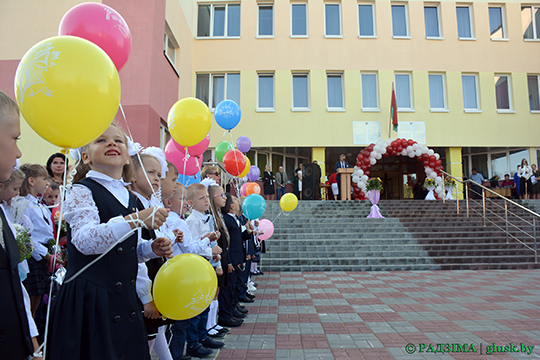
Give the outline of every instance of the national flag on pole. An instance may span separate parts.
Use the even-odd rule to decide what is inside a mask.
[[[393,130],[397,132],[398,131],[398,127],[397,108],[397,104],[395,92],[394,87],[394,83],[392,83],[392,87],[391,104],[391,114],[390,112],[391,118],[391,122],[393,126]]]

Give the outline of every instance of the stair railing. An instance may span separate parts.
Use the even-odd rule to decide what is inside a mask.
[[[468,218],[470,210],[483,218],[483,226],[486,227],[486,221],[506,234],[506,243],[509,244],[509,238],[512,238],[530,250],[534,252],[535,256],[535,263],[538,263],[537,259],[538,255],[536,233],[536,221],[540,218],[539,214],[525,207],[478,183],[472,180],[461,180],[441,170],[445,177],[449,177],[462,184],[464,190],[467,213]],[[509,203],[531,214],[532,216],[532,222],[507,209]],[[532,227],[532,235],[507,219],[509,215],[514,216],[519,221]],[[533,239],[534,247],[530,246],[516,237],[515,235],[510,232],[509,228],[511,228],[528,239]],[[490,209],[486,205],[486,200],[491,204],[504,210],[504,218]],[[486,191],[504,201],[504,207],[497,203],[486,197]],[[486,216],[486,212],[499,219],[505,223],[504,228]],[[481,203],[475,199],[470,199],[468,195],[469,190],[473,193],[481,197]],[[474,188],[468,189],[469,183],[480,188],[482,193],[477,192]],[[476,205],[481,206],[481,212],[469,205],[469,201]],[[456,195],[457,212],[459,215],[459,199]],[[444,178],[443,176],[443,197],[444,195]]]

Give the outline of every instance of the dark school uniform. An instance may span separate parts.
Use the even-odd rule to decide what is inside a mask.
[[[138,236],[135,231],[131,236],[116,246],[97,262],[88,268],[72,281],[63,284],[53,305],[50,319],[51,323],[47,342],[47,360],[134,360],[150,360],[150,356],[143,319],[141,306],[135,288],[138,264],[137,255]],[[119,215],[126,216],[134,212],[137,206],[136,197],[130,193],[128,208],[124,207],[105,187],[90,178],[86,178],[77,183],[88,187],[92,192],[93,199],[99,211],[100,222],[104,223]],[[71,228],[68,227],[67,244],[69,259],[66,280],[100,255],[83,255],[71,242]]]

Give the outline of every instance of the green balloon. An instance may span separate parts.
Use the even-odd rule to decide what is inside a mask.
[[[215,150],[216,156],[219,162],[222,162],[224,154],[229,151],[234,149],[234,145],[227,141],[223,141],[219,143],[216,146]]]

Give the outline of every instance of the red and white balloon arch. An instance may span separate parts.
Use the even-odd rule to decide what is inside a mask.
[[[380,140],[375,144],[371,144],[357,154],[356,162],[352,176],[354,195],[354,200],[367,200],[365,187],[370,176],[370,168],[377,163],[377,161],[384,157],[397,156],[407,156],[410,158],[415,158],[424,165],[426,177],[434,180],[436,184],[435,194],[441,199],[443,194],[442,182],[443,184],[442,163],[439,155],[433,150],[410,139],[392,139]]]

